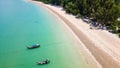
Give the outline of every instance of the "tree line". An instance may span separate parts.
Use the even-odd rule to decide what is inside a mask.
[[[45,3],[55,5],[62,6],[64,10],[68,13],[75,15],[77,17],[85,17],[89,18],[92,22],[96,22],[93,24],[101,25],[105,27],[115,33],[119,34],[120,37],[120,21],[118,21],[118,18],[120,18],[120,0],[38,0],[36,1],[41,1]]]

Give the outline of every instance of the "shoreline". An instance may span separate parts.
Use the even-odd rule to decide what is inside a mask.
[[[120,66],[120,61],[119,63],[120,58],[119,60],[120,55],[118,55],[120,51],[118,50],[114,51],[115,48],[116,50],[115,46],[113,49],[113,46],[106,46],[110,44],[112,45],[115,43],[110,42],[112,43],[108,42],[107,43],[104,41],[112,41],[110,40],[113,39],[112,42],[113,40],[117,40],[119,41],[116,41],[116,44],[119,50],[120,47],[117,45],[119,45],[118,43],[120,43],[119,40],[119,39],[115,37],[117,36],[112,35],[105,31],[97,30],[93,30],[87,29],[90,27],[89,25],[84,25],[87,23],[81,23],[82,21],[80,20],[80,24],[77,23],[77,24],[74,22],[78,22],[78,18],[77,20],[72,19],[74,16],[66,14],[66,15],[65,17],[65,12],[63,11],[59,11],[62,10],[57,7],[52,6],[44,4],[40,2],[34,1],[29,0],[29,2],[31,2],[37,5],[39,5],[43,7],[48,9],[48,11],[49,11],[58,18],[59,18],[64,21],[64,24],[68,27],[66,28],[70,29],[72,34],[74,33],[79,41],[82,45],[82,47],[84,47],[82,52],[83,52],[86,58],[86,59],[90,65],[91,64],[94,68],[102,68],[100,67],[107,68],[119,68]],[[105,40],[101,41],[101,38],[101,37],[105,37],[106,38],[102,38],[103,39]],[[94,32],[98,33],[98,35],[94,34],[96,33],[92,33],[90,32]],[[89,51],[89,54],[84,52],[86,50],[88,53]],[[109,39],[108,37],[110,36],[111,38]],[[89,58],[89,57],[93,59],[92,60],[90,59]],[[82,27],[83,27],[85,26],[84,30],[83,28]],[[101,32],[104,34],[102,34],[99,32]],[[99,38],[99,34],[100,33],[100,35],[101,34]],[[91,36],[93,37],[95,38],[91,38]],[[81,27],[79,26],[83,26]],[[85,27],[89,27],[87,28]],[[111,49],[112,47],[112,51]],[[56,10],[57,9],[59,10]],[[67,17],[69,18],[66,18]],[[119,52],[116,52],[117,51]]]
[[[57,17],[58,20],[60,20],[60,21],[64,26],[65,24],[64,28],[65,27],[68,29],[78,42],[78,44],[82,45],[80,46],[75,46],[79,48],[76,48],[80,51],[78,52],[82,52],[82,53],[85,58],[83,59],[85,59],[87,64],[90,65],[90,68],[97,68],[95,67],[100,68],[102,68],[100,64],[96,61],[94,57],[84,45],[80,40],[70,28],[61,18],[59,18],[59,16],[52,11],[51,10],[53,9],[49,10],[51,9],[44,4],[40,2],[34,1],[29,0],[29,2],[33,3],[46,9],[48,10],[46,11],[48,11],[56,17]],[[89,59],[90,58],[92,59]]]

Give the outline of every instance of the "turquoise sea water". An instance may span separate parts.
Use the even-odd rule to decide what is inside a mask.
[[[31,3],[26,2],[23,0],[0,0],[0,68],[89,68],[89,67],[81,54],[77,52],[75,48],[74,49],[74,45],[77,45],[73,39],[73,38],[69,31],[63,26],[62,25],[56,17],[55,17],[45,9]],[[44,65],[37,65],[36,62],[44,59],[48,59],[51,61],[50,64]],[[41,47],[36,49],[30,50],[29,50],[25,47],[37,43],[41,45]]]

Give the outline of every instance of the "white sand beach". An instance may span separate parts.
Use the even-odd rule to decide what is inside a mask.
[[[58,7],[50,5],[42,4],[44,3],[28,0],[31,2],[37,5],[39,5],[47,9],[52,13],[61,20],[62,20],[64,25],[66,25],[71,32],[79,42],[81,45],[76,49],[80,49],[83,53],[84,57],[85,55],[86,61],[89,63],[87,64],[91,64],[93,68],[120,68],[120,38],[117,37],[117,35],[107,32],[109,31],[103,30],[98,30],[90,29],[90,25],[84,22],[80,19],[75,18],[75,16],[65,13],[61,7]]]

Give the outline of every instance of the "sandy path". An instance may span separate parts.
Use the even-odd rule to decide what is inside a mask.
[[[62,12],[60,8],[48,5],[42,4],[42,6],[43,6],[47,8],[53,12],[61,18],[71,29],[77,36],[82,42],[89,50],[95,58],[102,66],[104,68],[120,68],[120,48],[119,43],[120,45],[120,39],[116,36],[103,30],[104,31],[100,30],[93,30],[89,29],[89,25],[85,23],[82,23],[84,22],[80,19],[75,19],[74,16],[66,14],[63,10]],[[33,2],[39,4],[41,5],[41,4],[37,2]]]

